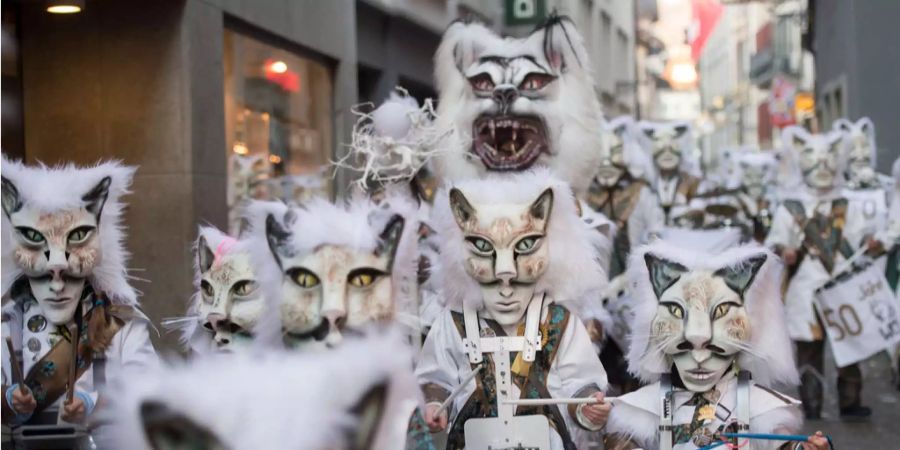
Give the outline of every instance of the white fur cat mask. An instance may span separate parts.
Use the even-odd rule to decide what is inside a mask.
[[[823,190],[830,190],[843,185],[842,175],[846,165],[846,159],[842,147],[842,135],[836,131],[825,134],[813,134],[798,126],[788,126],[782,132],[782,141],[786,148],[786,156],[790,158],[795,184],[801,183],[810,189]]]
[[[274,260],[275,264],[262,262],[256,264],[262,282],[270,289],[279,290],[271,296],[280,300],[280,315],[280,322],[289,343],[303,345],[322,342],[331,347],[340,342],[344,333],[353,332],[373,321],[393,321],[400,308],[400,288],[406,280],[415,280],[415,246],[413,233],[405,228],[406,218],[390,209],[388,205],[376,205],[365,199],[355,200],[345,207],[316,199],[297,209],[290,209],[281,217],[270,214],[266,219],[264,242],[253,246],[255,253],[268,250],[270,254],[253,256],[255,261]]]
[[[330,352],[291,352],[280,350],[241,351],[225,356],[195,359],[182,366],[162,367],[130,376],[129,382],[112,387],[109,408],[104,408],[102,420],[109,421],[114,440],[112,448],[172,450],[186,448],[221,449],[309,449],[342,448],[392,450],[403,448],[410,417],[415,408],[421,404],[420,393],[411,370],[413,358],[403,340],[390,333],[369,333],[366,339],[355,339]]]
[[[754,198],[762,198],[768,193],[774,193],[777,173],[779,166],[778,155],[773,151],[761,151],[754,148],[745,148],[738,152],[733,158],[734,169],[733,176],[738,185]]]
[[[600,140],[595,126],[603,118],[599,103],[594,94],[590,65],[582,38],[568,18],[554,16],[523,39],[502,38],[481,24],[456,22],[447,29],[435,57],[437,87],[439,94],[437,128],[453,131],[442,145],[447,151],[434,158],[436,175],[443,179],[458,180],[478,176],[490,171],[519,171],[534,167],[550,167],[557,176],[571,183],[578,193],[586,190],[596,167]]]
[[[636,134],[639,132],[633,119],[628,116],[622,116],[604,122],[601,127],[603,139],[600,149],[600,162],[595,178],[598,183],[603,186],[613,186],[626,171],[633,177],[643,179],[652,183],[655,177],[655,172],[652,160],[642,150]]]
[[[596,259],[594,249],[603,246],[594,242],[606,237],[587,226],[580,218],[571,188],[544,169],[503,176],[493,175],[483,179],[462,181],[449,186],[437,194],[433,220],[440,238],[439,269],[433,273],[448,305],[459,310],[466,301],[478,308],[485,306],[485,295],[505,295],[511,287],[517,292],[526,288],[529,292],[544,293],[557,302],[578,302],[587,292],[598,292],[606,284],[606,275]]]
[[[699,176],[699,166],[693,140],[692,127],[690,123],[682,121],[664,122],[656,122],[642,121],[637,124],[640,130],[640,141],[645,151],[652,157],[656,172],[671,172],[680,171],[695,176]]]
[[[877,182],[877,175],[874,169],[877,161],[877,149],[874,123],[867,117],[863,117],[854,123],[847,119],[839,119],[833,123],[833,130],[842,133],[844,146],[846,154],[846,178],[849,182],[860,185],[864,185]]]
[[[741,369],[749,370],[759,384],[768,385],[774,382],[797,384],[798,377],[785,324],[780,291],[782,265],[769,250],[757,245],[732,248],[720,254],[697,252],[659,241],[634,251],[629,262],[629,280],[634,288],[634,319],[632,341],[628,354],[629,370],[645,381],[655,382],[661,373],[668,373],[674,363],[688,389],[702,391],[715,384],[735,360]]]
[[[125,235],[122,223],[122,196],[127,194],[135,169],[115,162],[108,162],[86,167],[71,165],[48,167],[43,165],[28,166],[2,158],[2,185],[3,227],[2,290],[5,297],[14,284],[27,278],[33,295],[45,310],[50,320],[56,323],[70,320],[87,280],[95,291],[102,293],[114,304],[137,304],[137,292],[128,282],[127,266],[128,253],[124,247]],[[62,303],[46,301],[65,297],[71,300]]]

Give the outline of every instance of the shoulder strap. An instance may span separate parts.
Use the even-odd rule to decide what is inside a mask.
[[[659,386],[660,406],[659,411],[660,417],[659,428],[659,450],[672,450],[673,446],[673,418],[672,395],[672,387],[670,375],[667,373],[660,376]]]
[[[747,432],[750,428],[750,415],[751,417],[750,405],[751,375],[749,371],[743,370],[738,373],[737,390],[737,410],[738,428],[739,432]]]
[[[783,202],[785,207],[793,217],[797,224],[802,228],[807,220],[805,209],[802,203],[796,200],[788,199]]]

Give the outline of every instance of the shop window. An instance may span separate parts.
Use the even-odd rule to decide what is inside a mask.
[[[323,62],[276,47],[231,30],[226,30],[224,38],[224,78],[226,146],[228,166],[229,229],[233,234],[240,230],[239,206],[248,199],[281,200],[289,204],[297,204],[317,196],[330,197],[332,193],[332,178],[328,169],[333,147],[333,84],[330,68]]]

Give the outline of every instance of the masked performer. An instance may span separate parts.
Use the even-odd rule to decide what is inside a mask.
[[[688,206],[698,193],[700,186],[697,170],[696,156],[694,151],[690,124],[683,122],[641,122],[639,126],[643,136],[641,140],[646,152],[652,155],[653,160],[658,177],[655,189],[658,195],[659,203],[665,214],[666,224],[675,224],[675,215],[672,208]]]
[[[869,118],[865,117],[854,123],[846,119],[840,119],[834,122],[834,129],[842,134],[846,163],[844,174],[845,183],[844,196],[851,202],[858,203],[861,212],[868,223],[867,228],[869,233],[879,233],[887,228],[888,218],[888,194],[892,183],[891,179],[876,172],[875,168],[877,153],[877,148],[874,125]]]
[[[406,448],[408,411],[422,403],[411,368],[412,353],[395,334],[371,333],[366,338],[350,338],[340,348],[327,352],[298,353],[281,350],[258,350],[252,353],[239,352],[226,358],[202,358],[181,366],[162,368],[138,375],[118,391],[106,419],[114,422],[117,440],[112,448],[144,450],[185,448],[206,449],[242,449],[253,448],[276,449],[324,449],[329,448],[399,450]],[[428,437],[424,427],[419,430]]]
[[[614,222],[616,229],[608,271],[611,281],[604,300],[612,320],[610,329],[604,330],[611,339],[602,346],[601,360],[609,372],[611,384],[626,390],[631,390],[636,387],[636,381],[628,375],[622,350],[627,348],[627,340],[630,305],[624,292],[626,284],[624,274],[631,247],[645,243],[649,235],[663,225],[663,213],[651,188],[654,172],[652,161],[641,149],[637,141],[635,124],[631,118],[624,116],[604,123],[600,164],[586,198],[587,203]]]
[[[126,268],[128,254],[124,247],[121,196],[126,193],[135,169],[114,163],[104,163],[82,169],[71,165],[52,168],[44,166],[30,167],[4,159],[2,184],[3,228],[3,295],[2,334],[11,338],[20,367],[12,368],[8,355],[3,360],[3,424],[56,424],[56,408],[67,422],[82,422],[99,402],[98,394],[107,380],[111,383],[127,379],[126,372],[156,365],[156,356],[148,334],[149,321],[137,307],[137,292],[128,284]],[[24,373],[24,381],[14,375]]]
[[[841,195],[841,136],[836,133],[824,134],[810,134],[799,127],[788,127],[783,132],[783,139],[790,147],[784,156],[794,159],[794,177],[801,180],[793,197],[785,197],[774,216],[771,230],[766,243],[781,255],[787,267],[789,279],[785,296],[787,321],[791,337],[797,344],[802,386],[800,392],[807,418],[820,418],[822,403],[822,379],[824,343],[824,332],[814,310],[814,292],[846,265],[845,261],[856,253],[860,244],[868,245],[873,250],[880,246],[877,241],[865,239],[867,223],[855,204]],[[860,404],[862,378],[858,364],[838,369],[839,402],[842,416],[854,417],[869,416],[870,410]]]
[[[228,351],[247,346],[265,306],[265,301],[254,271],[246,241],[240,241],[225,234],[213,227],[200,227],[198,240],[195,245],[195,293],[191,298],[186,317],[166,321],[181,332],[182,344],[196,354],[205,354],[217,351]]]
[[[436,80],[439,93],[437,127],[453,131],[442,144],[447,150],[433,158],[435,171],[440,179],[453,181],[495,172],[519,171],[538,166],[550,167],[555,175],[570,183],[579,196],[586,192],[597,165],[601,138],[595,128],[603,117],[593,89],[594,83],[582,38],[568,18],[553,16],[524,39],[502,38],[481,24],[456,22],[448,28],[435,56]]]
[[[557,405],[511,407],[499,400],[507,399],[602,398],[607,378],[583,325],[565,305],[602,286],[605,275],[593,255],[591,231],[581,223],[569,186],[552,178],[546,170],[510,176],[460,182],[438,196],[435,210],[438,233],[442,236],[440,282],[441,291],[449,307],[434,324],[424,345],[416,371],[426,397],[426,421],[433,430],[445,429],[451,416],[448,449],[462,448],[470,433],[462,434],[467,421],[493,417],[509,418],[510,423],[524,416],[544,416],[552,428],[543,439],[552,448],[573,448],[576,428],[599,429],[605,422],[609,404],[572,405],[568,408]],[[490,353],[493,339],[508,339],[525,336],[515,341],[497,355]],[[450,402],[448,410],[441,411],[439,406],[457,388],[461,389]]]
[[[782,269],[774,255],[759,246],[737,247],[720,254],[697,252],[658,241],[635,252],[629,267],[629,276],[636,289],[634,300],[636,312],[632,345],[628,355],[630,371],[651,384],[634,392],[617,398],[607,426],[607,449],[695,449],[720,441],[723,432],[743,432],[793,434],[801,429],[802,417],[796,401],[767,387],[773,383],[797,384],[797,376],[788,335],[783,322],[772,318],[782,317],[782,304],[779,293]],[[794,448],[782,442],[750,441],[749,449]],[[824,439],[817,436],[810,438],[820,444]],[[810,448],[827,449],[827,444]]]

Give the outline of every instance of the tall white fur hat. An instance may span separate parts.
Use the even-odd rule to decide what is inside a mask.
[[[27,166],[18,161],[10,161],[4,156],[2,162],[2,171],[5,195],[7,183],[11,183],[18,195],[18,201],[43,213],[54,213],[83,207],[85,203],[82,197],[96,187],[106,177],[111,178],[107,197],[100,217],[98,234],[102,255],[100,263],[95,267],[90,277],[91,284],[95,291],[103,293],[112,303],[132,305],[137,303],[138,292],[130,285],[127,267],[130,254],[125,247],[126,234],[122,216],[125,205],[120,198],[127,194],[136,168],[123,165],[116,161],[100,162],[94,165],[81,167],[71,164],[49,167],[41,163],[34,166]],[[3,241],[2,258],[2,294],[6,296],[13,285],[25,272],[14,262],[15,242],[14,231],[7,217],[3,213],[2,224]]]
[[[741,368],[750,371],[758,384],[769,385],[776,383],[797,384],[799,380],[793,356],[792,345],[787,331],[781,293],[783,267],[779,259],[767,249],[755,244],[732,248],[716,255],[676,246],[663,240],[636,249],[629,258],[628,276],[634,293],[632,298],[635,315],[632,329],[631,344],[627,356],[630,372],[647,382],[657,381],[660,374],[669,372],[672,363],[660,350],[650,348],[651,325],[657,312],[658,300],[651,285],[649,271],[644,257],[648,254],[680,264],[690,271],[712,271],[743,264],[752,256],[765,255],[766,259],[750,285],[744,293],[744,302],[749,318],[750,338],[746,343],[747,347],[739,353],[738,362]]]

